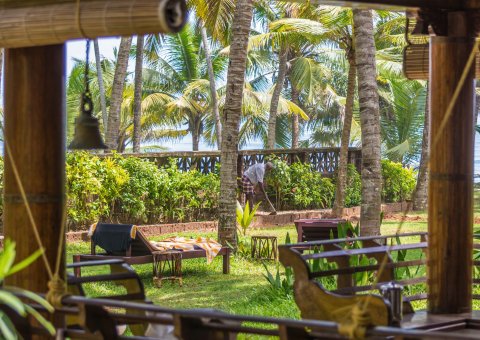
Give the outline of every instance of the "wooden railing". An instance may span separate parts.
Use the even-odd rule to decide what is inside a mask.
[[[264,162],[266,156],[275,156],[285,161],[289,164],[296,162],[300,162],[309,163],[313,169],[327,176],[331,176],[337,168],[340,148],[304,148],[302,149],[281,149],[267,150],[263,149],[253,150],[243,150],[239,151],[237,172],[241,174],[245,168],[259,162]],[[191,169],[196,169],[205,174],[215,171],[216,167],[220,162],[220,151],[189,151],[185,152],[172,152],[124,154],[125,155],[148,159],[154,162],[159,166],[165,165],[171,157],[175,159],[179,169],[183,171],[187,171]],[[349,148],[348,163],[354,164],[359,172],[361,167],[361,148]]]
[[[281,340],[347,339],[347,335],[338,324],[330,321],[298,320],[256,316],[234,315],[210,309],[182,310],[157,306],[146,300],[142,282],[133,269],[121,261],[115,260],[108,260],[71,264],[67,267],[74,269],[80,266],[94,267],[93,272],[83,277],[69,276],[68,281],[70,294],[62,298],[62,308],[55,309],[58,317],[68,316],[67,324],[57,329],[57,339],[83,339],[88,338],[123,339],[150,340],[175,336],[179,339],[187,340],[206,339],[236,339],[239,334],[249,337],[254,336],[275,337]],[[407,321],[407,328],[391,327],[369,327],[365,329],[366,338],[381,339],[385,338],[432,339],[476,339],[476,334],[462,333],[463,329],[480,329],[479,321],[460,315],[458,317],[442,318],[439,322],[432,319],[427,323],[417,319],[416,324]],[[46,335],[45,330],[31,323],[29,319],[18,314],[6,304],[0,304],[0,310],[8,315],[22,336],[27,339],[36,334]],[[114,282],[124,287],[127,291],[113,296],[99,296],[92,298],[83,297],[83,284],[101,283]],[[33,302],[31,306],[46,316],[46,310],[41,306]],[[28,299],[29,297],[20,292],[15,294],[19,297]],[[123,334],[118,332],[128,326],[129,331]],[[102,273],[109,268],[111,273]]]
[[[404,286],[404,313],[410,313],[415,311],[410,302],[427,300],[426,283],[426,255],[428,236],[427,232],[417,232],[394,235],[358,237],[354,238],[325,240],[282,245],[279,247],[280,259],[283,264],[287,266],[291,263],[291,257],[299,258],[309,271],[309,279],[320,282],[325,278],[334,278],[334,288],[329,287],[331,292],[338,294],[350,296],[360,293],[375,291],[387,282],[394,281]],[[474,257],[472,270],[477,270],[480,265],[480,261]],[[359,282],[354,278],[365,275],[371,279]],[[480,279],[475,277],[472,282],[475,289],[480,283]],[[480,243],[476,242],[473,247],[475,252],[480,251]],[[472,298],[476,300],[480,299],[480,294],[473,294]],[[319,261],[323,264],[314,265],[313,261]],[[381,271],[379,270],[383,261],[386,261]],[[360,261],[363,257],[372,261]]]

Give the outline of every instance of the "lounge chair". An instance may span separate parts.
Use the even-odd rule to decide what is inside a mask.
[[[140,229],[132,225],[120,224],[108,224],[98,223],[91,234],[91,254],[77,254],[73,255],[73,262],[113,259],[120,259],[129,264],[140,264],[153,263],[153,252],[158,252],[160,249],[151,244],[143,234]],[[205,249],[194,249],[192,250],[186,250],[182,251],[182,260],[207,257]],[[230,271],[230,248],[226,247],[222,247],[217,255],[223,256],[223,273],[227,275]],[[98,245],[108,252],[99,254],[95,251]],[[75,276],[81,276],[81,266],[75,269]]]

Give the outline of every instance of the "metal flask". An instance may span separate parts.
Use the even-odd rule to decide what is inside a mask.
[[[380,289],[381,293],[385,299],[389,301],[391,305],[392,311],[392,316],[394,324],[398,324],[401,322],[403,313],[403,297],[402,299],[403,286],[393,281],[388,283],[381,286]]]

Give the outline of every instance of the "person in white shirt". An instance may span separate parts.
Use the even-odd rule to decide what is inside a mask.
[[[246,196],[246,200],[249,204],[249,208],[253,208],[254,202],[255,186],[257,186],[263,194],[272,211],[271,215],[272,214],[276,214],[276,210],[266,194],[264,186],[264,180],[265,174],[269,172],[275,166],[270,162],[265,163],[257,163],[249,167],[244,173],[242,180],[242,191]]]

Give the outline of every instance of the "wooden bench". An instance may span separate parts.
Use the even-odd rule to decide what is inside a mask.
[[[98,254],[96,251],[97,244],[91,238],[91,254],[77,254],[73,255],[73,262],[101,260],[112,259],[119,259],[131,265],[153,263],[153,252],[159,251],[148,240],[138,228],[135,237],[126,251],[120,254],[108,254],[104,253]],[[227,275],[230,271],[230,256],[231,252],[229,247],[222,247],[217,256],[223,256],[223,273]],[[198,258],[206,258],[206,251],[202,249],[196,249],[194,250],[182,251],[182,260]],[[81,267],[77,267],[75,270],[75,276],[81,276]]]

